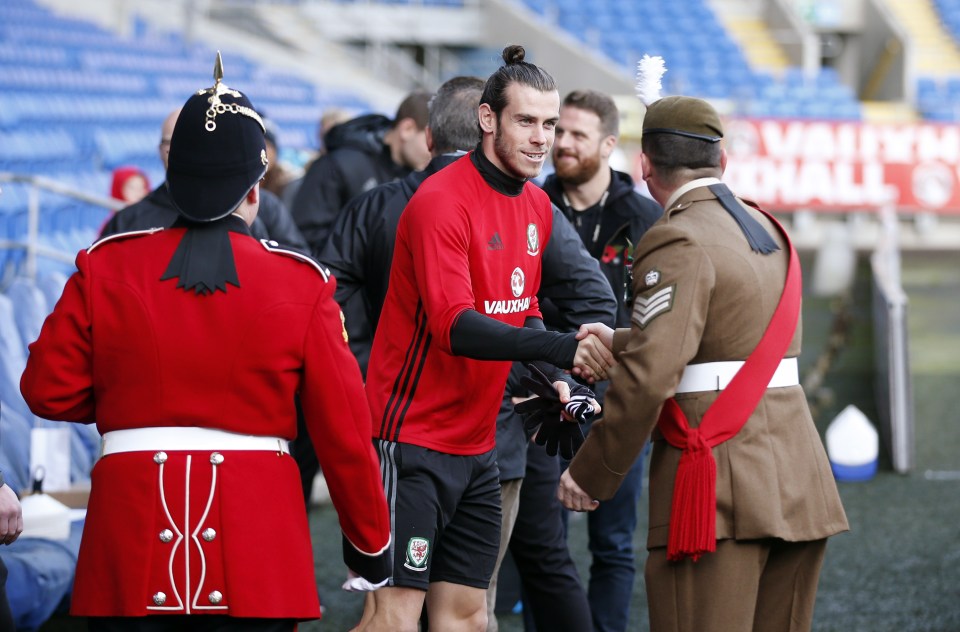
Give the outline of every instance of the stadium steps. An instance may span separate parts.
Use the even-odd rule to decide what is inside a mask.
[[[747,61],[754,70],[764,71],[779,77],[791,63],[787,54],[771,32],[762,16],[760,3],[737,0],[708,0],[707,4],[712,7],[714,13],[729,35],[740,47]]]
[[[755,69],[768,71],[774,74],[780,74],[790,65],[786,53],[770,32],[765,23],[760,18],[718,13],[718,17],[734,41],[738,43],[750,65]]]
[[[861,111],[864,122],[873,123],[911,123],[919,121],[920,118],[915,108],[908,103],[902,102],[870,101],[863,101],[861,104]]]
[[[960,49],[955,41],[943,26],[937,13],[929,0],[885,0],[885,4],[896,19],[908,33],[914,52],[914,70],[921,76],[945,77],[960,74]]]

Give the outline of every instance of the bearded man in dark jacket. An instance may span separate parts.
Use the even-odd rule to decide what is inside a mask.
[[[322,248],[339,213],[352,198],[381,184],[401,178],[413,171],[423,169],[431,158],[426,143],[425,131],[430,93],[417,91],[410,94],[402,101],[393,120],[378,114],[367,114],[336,125],[323,137],[326,153],[312,163],[305,174],[295,196],[291,210],[294,220],[306,239],[314,255]]]
[[[642,236],[662,215],[662,209],[656,202],[637,193],[630,175],[609,168],[609,159],[619,137],[619,113],[613,100],[606,94],[589,90],[577,90],[563,100],[553,151],[554,173],[545,180],[543,188],[575,228],[590,254],[598,261],[617,298],[617,323],[621,327],[630,325],[631,315],[626,293],[630,286],[629,265],[633,249]],[[635,572],[633,537],[637,522],[637,506],[642,490],[643,458],[638,458],[614,498],[601,504],[599,509],[588,514],[589,547],[593,557],[588,592],[595,632],[621,632],[626,631]],[[593,386],[600,404],[610,382],[605,380]]]

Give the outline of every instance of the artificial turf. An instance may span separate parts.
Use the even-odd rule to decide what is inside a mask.
[[[879,474],[868,482],[840,484],[840,491],[851,527],[850,532],[831,538],[821,577],[813,629],[822,632],[960,632],[960,384],[960,253],[905,253],[902,280],[909,297],[908,322],[912,379],[914,394],[916,457],[914,470],[906,475],[893,473],[884,453]],[[832,343],[834,349],[826,370],[808,394],[821,433],[835,415],[852,402],[873,419],[877,418],[873,395],[873,352],[869,268],[862,260],[850,295],[843,298],[804,296],[804,353],[799,364],[806,381]],[[331,506],[311,510],[318,581],[326,611],[323,621],[300,626],[301,631],[348,630],[358,619],[363,599],[339,590],[342,572],[339,529]],[[631,631],[648,631],[642,567],[645,556],[646,504],[642,501],[636,540],[639,552],[638,569],[631,612]],[[574,515],[570,522],[570,546],[584,580],[588,576],[589,560],[583,516]],[[524,629],[519,614],[499,615],[501,632],[518,632]]]

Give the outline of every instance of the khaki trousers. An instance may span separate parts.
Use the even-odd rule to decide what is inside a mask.
[[[665,547],[649,550],[645,571],[651,632],[806,632],[811,629],[817,585],[826,547],[826,539],[796,543],[773,539],[745,541],[718,540],[716,552],[703,555],[698,561],[667,562]]]
[[[487,611],[488,617],[487,632],[497,632],[499,628],[494,611],[496,600],[498,574],[507,549],[514,526],[517,518],[519,506],[519,494],[523,479],[520,478],[501,482],[501,513],[502,517],[500,546],[495,567],[486,595]]]

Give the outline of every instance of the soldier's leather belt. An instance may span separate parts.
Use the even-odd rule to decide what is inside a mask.
[[[675,393],[683,393],[707,391],[719,391],[725,389],[744,363],[743,361],[721,361],[708,363],[692,364],[686,366],[679,384]],[[797,357],[782,359],[766,388],[778,388],[799,385],[799,378]]]
[[[111,431],[102,435],[102,455],[122,452],[141,451],[229,451],[227,450],[289,452],[287,440],[277,437],[246,435],[222,430],[198,427],[149,427]]]

